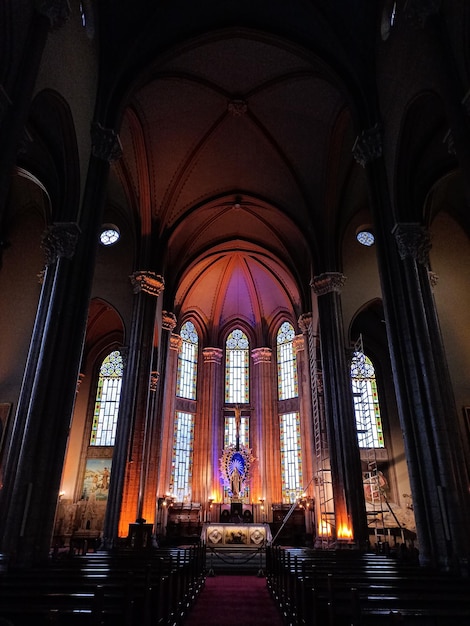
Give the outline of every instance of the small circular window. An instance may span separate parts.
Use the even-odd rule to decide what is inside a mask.
[[[118,228],[113,225],[108,224],[103,226],[100,235],[100,242],[105,246],[109,246],[115,244],[120,238],[120,232]]]
[[[356,236],[357,240],[360,244],[368,247],[372,246],[375,242],[375,238],[373,233],[371,230],[365,229],[361,229],[357,232]]]

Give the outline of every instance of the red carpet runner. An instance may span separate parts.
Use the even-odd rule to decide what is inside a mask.
[[[274,601],[268,591],[265,578],[259,578],[255,576],[220,575],[206,579],[205,586],[185,620],[184,626],[282,626],[283,622]]]

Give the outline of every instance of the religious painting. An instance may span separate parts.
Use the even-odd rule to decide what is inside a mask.
[[[111,459],[93,458],[87,460],[85,471],[82,493],[82,497],[85,499],[92,499],[100,501],[107,501],[109,490],[109,483],[111,467]]]
[[[225,527],[225,544],[236,545],[248,545],[248,538],[247,529],[243,527],[235,526],[229,528]]]
[[[223,527],[215,526],[209,528],[207,535],[207,540],[208,544],[215,545],[221,545],[223,540]]]
[[[12,404],[10,403],[0,403],[0,454],[1,454],[5,440],[9,417],[11,412]]]
[[[249,541],[251,545],[260,546],[265,544],[266,538],[266,532],[264,528],[256,527],[249,530]]]

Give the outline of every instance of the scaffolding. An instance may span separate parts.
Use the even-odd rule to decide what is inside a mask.
[[[333,540],[333,529],[335,525],[335,518],[331,474],[331,470],[329,450],[324,407],[323,382],[318,336],[314,334],[311,324],[308,333],[308,349],[310,369],[313,421],[314,450],[316,463],[316,468],[314,477],[315,481],[317,522],[317,529],[316,546],[325,549],[329,548]]]
[[[364,355],[362,334],[354,345],[352,366],[353,370],[353,396],[360,456],[363,464],[363,479],[369,529],[373,527],[377,546],[379,539],[379,535],[385,536],[384,515],[388,508],[381,482],[381,474],[378,467],[377,456],[377,427],[375,413],[370,399],[371,395],[369,387],[370,381],[369,366]]]

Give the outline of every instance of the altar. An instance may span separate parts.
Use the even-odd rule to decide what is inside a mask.
[[[264,547],[273,540],[269,524],[237,523],[204,523],[201,536],[203,544],[210,548],[225,549],[245,549],[257,550]]]

